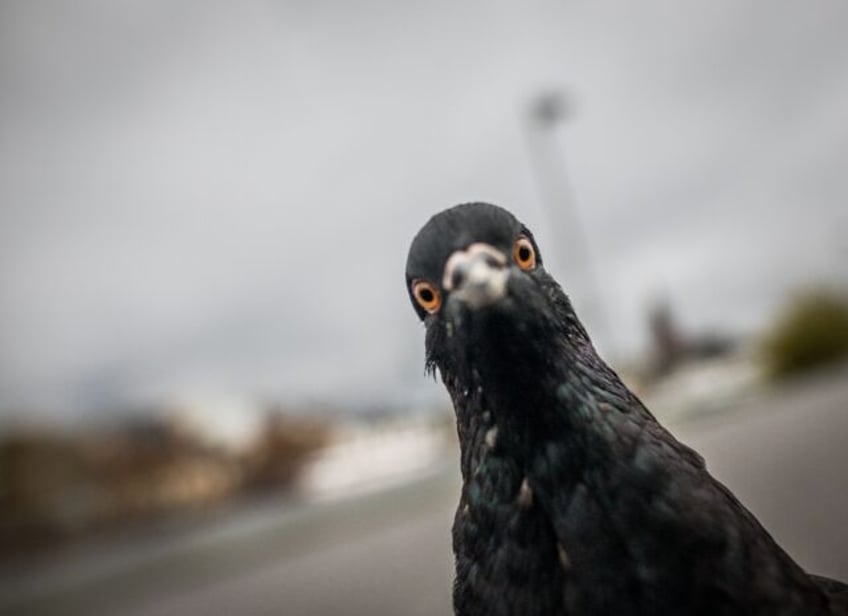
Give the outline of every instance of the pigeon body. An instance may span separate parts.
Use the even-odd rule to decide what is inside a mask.
[[[406,282],[414,308],[425,325],[426,367],[440,375],[454,404],[461,451],[462,490],[452,530],[456,569],[453,599],[457,616],[650,615],[819,615],[848,613],[848,594],[843,583],[807,575],[780,547],[734,496],[708,473],[701,457],[667,432],[596,353],[566,294],[545,270],[533,234],[504,208],[475,202],[458,206],[435,215],[414,238],[407,261]]]

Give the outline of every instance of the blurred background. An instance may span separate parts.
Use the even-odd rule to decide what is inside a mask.
[[[38,2],[3,0],[0,11],[0,614],[445,614],[450,612],[450,526],[459,484],[452,410],[441,385],[423,374],[423,333],[404,288],[404,266],[410,239],[434,212],[456,203],[483,199],[509,208],[535,232],[548,267],[568,291],[601,352],[677,436],[702,451],[712,472],[730,486],[803,567],[848,579],[848,448],[848,44],[844,35],[848,9],[843,2],[447,2]]]

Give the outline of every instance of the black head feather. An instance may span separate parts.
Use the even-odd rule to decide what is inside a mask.
[[[510,254],[514,240],[523,233],[533,241],[532,233],[510,213],[502,208],[486,203],[469,203],[455,206],[433,216],[414,238],[408,255],[406,267],[406,279],[408,289],[412,280],[423,279],[440,285],[445,264],[451,254],[476,242],[483,242],[498,248],[506,254]],[[423,320],[426,314],[409,294],[418,315]]]

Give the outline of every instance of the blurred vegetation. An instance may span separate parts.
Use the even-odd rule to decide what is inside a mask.
[[[0,557],[53,544],[104,527],[112,527],[166,513],[204,507],[260,489],[285,489],[291,486],[310,456],[330,441],[331,425],[319,420],[291,417],[274,412],[268,414],[261,432],[245,451],[228,451],[205,442],[201,435],[188,432],[180,425],[161,418],[127,422],[117,428],[68,433],[52,430],[27,430],[4,434],[0,439]]]
[[[800,294],[787,305],[767,336],[763,348],[766,368],[770,377],[780,379],[809,371],[848,357],[848,297],[828,290],[815,290]]]
[[[244,488],[264,490],[275,486],[288,485],[295,481],[304,464],[313,453],[329,444],[331,437],[330,427],[325,423],[320,421],[289,417],[283,414],[270,415],[262,433],[253,449],[245,455],[245,478],[243,484]]]

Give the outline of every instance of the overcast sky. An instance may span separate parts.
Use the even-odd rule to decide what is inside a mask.
[[[536,232],[551,271],[585,305],[570,239],[574,232],[535,181],[525,122],[528,101],[549,88],[570,92],[573,110],[563,127],[548,136],[548,151],[563,154],[568,189],[593,257],[608,327],[587,316],[606,348],[627,356],[645,346],[645,310],[656,297],[668,297],[682,325],[691,330],[757,331],[791,290],[817,282],[848,285],[848,4],[833,2],[328,2],[21,2],[3,2],[0,14],[0,413],[28,409],[70,414],[94,407],[148,404],[181,397],[210,396],[417,405],[441,397],[440,388],[423,378],[423,336],[402,284],[409,240],[432,213],[460,201],[487,200],[509,207]]]

